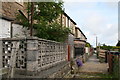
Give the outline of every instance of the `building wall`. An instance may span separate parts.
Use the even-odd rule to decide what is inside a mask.
[[[73,22],[71,20],[70,23],[70,28],[73,35],[75,35],[75,26]]]
[[[10,33],[11,29],[10,28],[11,22],[8,21],[3,19],[0,19],[0,38],[10,38]]]
[[[76,31],[76,38],[81,38],[82,33],[81,35],[81,33],[77,28]]]
[[[10,38],[11,36],[14,37],[24,37],[29,36],[28,33],[29,35],[29,30],[28,32],[27,28],[23,28],[23,26],[18,24],[12,24],[11,21],[6,20],[2,19],[0,19],[0,25],[1,23],[0,28],[0,38]],[[12,31],[12,32],[11,33],[11,31]]]
[[[2,2],[2,10],[1,8],[0,13],[4,16],[8,17],[9,18],[13,18],[11,19],[15,18],[18,11],[19,10],[23,10],[21,11],[25,12],[25,8],[24,5],[19,4],[21,3],[13,2]]]
[[[67,27],[66,24],[66,16],[64,15],[62,15],[62,25],[63,27]]]
[[[71,31],[74,36],[75,34],[75,27],[76,27],[74,23],[73,23],[69,17],[63,14],[59,16],[57,20],[59,24],[60,24],[64,27],[66,27],[70,28]],[[61,19],[62,19],[63,20],[61,20]],[[61,22],[62,21],[62,24]]]
[[[12,36],[13,38],[17,37],[15,38],[21,37],[25,37],[29,36],[28,33],[29,35],[29,30],[28,32],[27,28],[23,27],[22,25],[16,24],[12,24]]]
[[[25,7],[26,5],[25,6],[26,2],[25,4],[22,2],[2,2],[2,7],[0,9],[0,14],[1,14],[3,18],[0,19],[0,25],[1,23],[0,32],[0,38],[10,38],[11,36],[14,37],[25,37],[25,33],[24,35],[25,31],[28,35],[28,33],[24,27],[23,29],[23,26],[18,24],[14,24],[14,21],[12,20],[15,20],[17,13],[18,15],[18,10],[20,10],[26,15]],[[11,20],[6,20],[9,19]]]
[[[85,40],[86,41],[85,37],[82,35],[81,36],[81,40]]]
[[[82,32],[77,28],[75,30],[75,36],[76,38],[80,38],[80,40],[82,40],[86,41],[86,39]]]

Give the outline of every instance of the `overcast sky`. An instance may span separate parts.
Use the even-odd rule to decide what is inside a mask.
[[[91,45],[95,46],[95,39],[97,35],[98,39],[98,42],[102,44],[104,44],[104,43],[108,45],[115,46],[118,40],[118,4],[117,0],[107,0],[101,1],[103,0],[99,1],[99,0],[94,1],[94,0],[90,2],[89,0],[89,2],[86,0],[68,0],[68,1],[66,0],[64,4],[65,12],[77,23],[77,27],[79,27],[83,32],[86,36],[87,37],[87,41],[91,43]]]

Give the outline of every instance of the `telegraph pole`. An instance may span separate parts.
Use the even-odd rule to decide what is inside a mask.
[[[30,27],[30,36],[33,36],[33,21],[34,9],[34,4],[35,3],[31,2],[31,14]]]
[[[97,35],[96,37],[96,49],[97,47]]]

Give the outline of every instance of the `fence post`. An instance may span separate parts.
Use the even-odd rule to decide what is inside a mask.
[[[38,47],[38,40],[35,38],[28,38],[27,41],[27,75],[31,75],[34,76],[36,72],[37,67],[38,65],[37,66],[37,61]]]
[[[113,54],[109,53],[109,73],[112,73],[112,55]]]
[[[119,70],[118,74],[119,80],[120,80],[120,53],[118,56],[118,70]]]
[[[3,67],[2,62],[2,51],[3,53],[2,48],[2,39],[0,39],[0,80],[1,80],[2,76],[2,65]]]

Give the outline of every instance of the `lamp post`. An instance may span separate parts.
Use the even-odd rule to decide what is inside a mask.
[[[92,34],[95,35],[95,42],[96,46],[95,44],[97,50],[98,38],[96,34]]]

